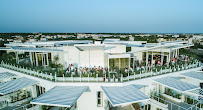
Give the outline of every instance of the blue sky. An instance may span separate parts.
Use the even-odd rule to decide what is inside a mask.
[[[203,33],[203,0],[0,0],[0,32],[90,32],[94,33],[98,32],[127,33]]]

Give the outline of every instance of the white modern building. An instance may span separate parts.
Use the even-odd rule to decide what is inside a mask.
[[[78,40],[74,41],[57,41],[41,42],[19,43],[12,43],[6,44],[5,43],[6,47],[0,48],[0,50],[5,50],[8,52],[16,52],[16,60],[18,64],[19,61],[18,55],[24,53],[29,53],[31,65],[36,66],[48,66],[51,61],[52,63],[57,56],[58,60],[57,63],[62,64],[66,68],[72,65],[76,68],[90,68],[97,67],[108,69],[108,71],[117,68],[119,69],[124,68],[131,68],[129,67],[135,68],[136,61],[143,62],[146,67],[149,63],[152,66],[159,62],[153,57],[158,54],[161,65],[163,65],[179,55],[179,49],[189,47],[194,45],[190,44],[184,41],[178,41],[159,43],[148,43],[145,41],[120,41],[120,39],[105,39],[102,43],[97,42],[96,44],[91,41]]]
[[[19,96],[11,92],[25,90],[29,91],[30,95],[34,99],[29,101],[31,108],[27,105],[21,105],[20,108],[27,108],[31,110],[42,110],[46,109],[67,110],[158,110],[194,110],[196,109],[201,110],[203,105],[202,102],[202,88],[200,85],[203,80],[203,74],[200,70],[200,64],[197,60],[190,62],[183,59],[184,64],[177,65],[173,64],[163,67],[162,66],[175,58],[179,57],[179,49],[189,47],[194,45],[181,41],[158,43],[148,43],[145,41],[122,41],[119,39],[106,39],[102,42],[82,41],[56,41],[42,42],[20,43],[13,43],[5,44],[7,47],[1,47],[0,50],[4,50],[8,52],[15,52],[16,58],[16,64],[7,63],[6,61],[1,61],[0,66],[1,71],[0,76],[5,77],[1,80],[0,87],[0,92],[3,98],[5,107],[12,107],[7,103],[11,101],[3,96],[10,93],[11,93],[13,97]],[[50,69],[51,73],[42,71],[49,69],[50,62],[54,62],[58,64],[62,64],[64,69],[70,68],[69,72],[62,73],[62,76],[58,76],[59,73],[53,73],[54,69]],[[23,58],[19,55],[26,54],[26,52],[33,68],[26,66],[19,65]],[[92,68],[91,73],[81,73],[77,76],[73,76],[75,71],[70,71],[76,68],[85,72]],[[129,69],[132,68],[132,72],[126,71],[116,71],[116,69]],[[143,70],[136,73],[139,66],[143,66]],[[102,67],[107,71],[101,75],[100,72]],[[105,76],[107,72],[110,76]],[[159,59],[159,63],[157,63],[157,59]],[[157,69],[154,65],[158,65]],[[42,68],[36,68],[34,67],[44,67]],[[28,92],[22,92],[26,94]]]

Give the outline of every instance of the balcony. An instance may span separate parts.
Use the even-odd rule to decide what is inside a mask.
[[[163,109],[172,110],[203,110],[203,104],[200,103],[196,101],[192,102],[194,101],[191,99],[192,101],[189,101],[194,103],[182,102],[178,102],[171,99],[167,97],[167,95],[155,93],[156,92],[152,92],[150,95],[151,101],[152,102],[156,104],[157,105],[159,105],[159,108]]]
[[[167,66],[159,66],[151,68],[147,67],[145,67],[141,69],[138,71],[133,72],[131,71],[120,71],[122,72],[113,71],[117,74],[114,74],[108,75],[108,72],[102,73],[97,73],[95,70],[94,72],[90,71],[86,73],[79,73],[75,74],[69,73],[62,73],[62,75],[58,75],[60,74],[56,72],[54,73],[50,73],[39,70],[34,69],[22,66],[6,63],[3,61],[1,61],[0,66],[5,68],[20,72],[26,74],[37,77],[52,81],[59,82],[122,82],[139,79],[148,77],[155,76],[163,74],[175,72],[189,69],[198,67],[200,66],[200,62],[197,60],[196,59],[193,63],[187,64],[187,63],[180,65],[176,65],[165,67]]]

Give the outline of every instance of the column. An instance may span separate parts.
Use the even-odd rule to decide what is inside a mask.
[[[41,53],[42,61],[42,66],[45,66],[44,63],[45,65],[44,60],[44,53]]]
[[[177,52],[178,52],[176,48],[176,58],[178,56]]]
[[[119,58],[119,71],[121,68],[121,58]]]
[[[36,66],[38,66],[38,60],[37,53],[35,51],[36,62]]]
[[[169,61],[168,59],[169,63],[171,59],[171,49],[170,47],[169,56]]]
[[[148,63],[148,49],[146,52],[146,67]]]
[[[78,64],[78,70],[80,67],[80,51],[79,49],[78,61],[79,59]]]
[[[167,59],[166,57],[168,63],[169,61],[169,55],[166,55]]]
[[[161,52],[161,65],[163,65],[164,56],[164,52]]]
[[[153,52],[152,50],[151,61],[151,68],[153,64]]]
[[[90,48],[89,50],[89,69],[90,67]]]
[[[108,69],[107,67],[108,71],[108,77],[109,75],[109,56],[108,59]]]
[[[47,65],[49,65],[48,53],[46,53],[46,55]],[[59,57],[59,59],[60,59],[60,58]]]
[[[33,53],[29,52],[31,65],[33,66],[33,63],[32,54]]]
[[[129,68],[130,70],[130,65],[131,57],[129,57]]]
[[[16,63],[19,64],[19,61],[18,52],[16,52]]]
[[[133,70],[134,72],[135,61],[135,57],[133,57]]]
[[[174,58],[175,54],[175,50],[172,50],[173,54],[172,58]]]

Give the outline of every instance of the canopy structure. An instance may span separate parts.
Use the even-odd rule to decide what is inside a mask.
[[[4,73],[0,73],[0,82],[2,80],[9,79],[17,77],[17,75],[9,72],[2,72]]]
[[[0,93],[1,95],[5,95],[19,90],[25,88],[26,88],[33,85],[38,84],[38,81],[36,81],[31,79],[25,78],[27,77],[23,77],[21,78],[9,81],[2,83],[0,83]]]
[[[203,72],[199,72],[191,71],[193,72],[189,72],[181,74],[181,76],[187,77],[193,79],[195,79],[203,81]]]
[[[0,47],[0,50],[11,50],[11,48],[5,47]]]
[[[80,45],[82,44],[73,45],[79,49],[80,50],[82,51],[87,50],[100,50],[104,49],[105,46],[101,44],[96,44],[98,45],[94,44],[86,44]]]
[[[49,51],[47,52],[56,51],[64,51],[62,50],[56,49],[52,49],[40,48],[26,47],[15,47],[11,46],[12,50],[19,51],[23,51],[34,52],[32,51],[37,52],[46,52]]]
[[[150,98],[143,93],[137,88],[136,89],[136,85],[129,85],[125,86],[117,86],[109,87],[111,86],[105,87],[103,86],[101,87],[109,100],[113,107],[117,106],[126,105],[130,104],[135,103],[141,102],[148,101]]]
[[[87,86],[57,86],[53,88],[40,96],[35,99],[31,101],[31,104],[45,105],[50,106],[68,107],[71,107],[77,100],[89,87]]]
[[[8,50],[17,51],[30,52],[53,52],[58,51],[62,51],[64,50],[57,49],[53,49],[41,48],[27,47],[18,47],[12,46],[9,48],[0,48],[0,50]]]
[[[154,81],[161,85],[163,85],[167,87],[175,90],[181,92],[185,92],[195,89],[199,88],[199,86],[196,86],[192,84],[184,82],[180,80],[176,79],[172,77],[161,77],[163,78],[154,79]]]
[[[55,45],[68,44],[66,45],[71,44],[87,44],[93,42],[89,40],[64,40],[62,41],[55,41],[41,42],[35,42],[21,43],[16,43],[10,42],[7,44],[4,45],[9,46],[17,46],[26,47],[30,47],[33,46],[31,47],[42,46],[54,46]]]
[[[197,88],[199,89],[192,90],[187,93],[189,93],[194,94],[192,95],[198,96],[203,98],[203,89]]]

